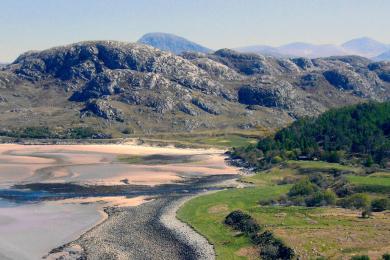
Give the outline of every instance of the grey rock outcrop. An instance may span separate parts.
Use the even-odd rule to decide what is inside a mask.
[[[222,113],[215,107],[215,106],[208,102],[200,99],[198,98],[193,98],[192,100],[192,104],[193,104],[204,111],[208,113],[214,115],[218,115]]]
[[[201,129],[231,127],[235,128],[268,127],[279,127],[298,117],[307,116],[314,116],[330,108],[370,100],[384,101],[390,99],[390,62],[374,62],[363,57],[349,56],[311,59],[307,58],[276,58],[253,54],[243,54],[228,49],[224,49],[211,53],[184,52],[180,56],[138,43],[126,43],[111,41],[93,41],[72,44],[37,52],[27,52],[0,70],[0,96],[9,102],[1,102],[0,112],[10,111],[20,107],[12,116],[0,116],[3,125],[24,124],[31,122],[61,122],[65,128],[75,124],[101,124],[97,120],[84,117],[90,115],[104,119],[102,124],[122,129],[129,124],[136,131],[148,133],[170,131],[190,131]],[[33,111],[27,115],[26,110]]]
[[[106,100],[96,99],[98,100],[89,100],[87,103],[85,108],[81,111],[82,115],[89,115],[86,113],[90,112],[96,115],[97,116],[110,120],[116,120],[122,122],[123,122],[123,120],[122,111],[116,108],[112,107],[112,105]]]

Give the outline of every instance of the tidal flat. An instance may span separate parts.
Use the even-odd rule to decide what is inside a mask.
[[[148,231],[141,226],[128,224],[136,215],[146,220],[149,217],[141,215],[149,211],[157,213],[149,221],[156,222],[161,217],[160,213],[175,201],[187,196],[210,190],[217,189],[215,184],[235,178],[237,174],[237,168],[226,165],[223,150],[182,149],[170,147],[154,147],[129,144],[107,145],[31,145],[1,144],[0,149],[0,233],[4,235],[0,239],[0,258],[5,259],[55,259],[62,257],[71,259],[69,254],[60,251],[74,241],[79,256],[87,257],[91,244],[98,245],[91,237],[86,245],[81,237],[96,233],[96,228],[103,229],[115,220],[115,226],[121,230],[121,224],[130,229],[125,232],[132,233],[136,227],[138,233],[145,235]],[[150,243],[158,245],[168,242],[175,244],[177,239],[173,232],[168,236],[155,236],[158,240]],[[139,249],[128,247],[122,255],[141,257]],[[115,237],[113,233],[105,232],[93,237],[97,241],[104,240],[104,236]],[[191,246],[181,241],[181,246],[172,251],[172,254],[180,255],[180,250]],[[148,210],[138,209],[145,202],[149,203]],[[116,241],[119,245],[132,243],[126,241]],[[160,203],[161,199],[165,200],[169,198],[170,203]],[[163,227],[158,228],[167,232],[171,232]],[[122,212],[119,219],[116,212]]]

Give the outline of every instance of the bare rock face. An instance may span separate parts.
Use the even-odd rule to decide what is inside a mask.
[[[260,86],[255,86],[245,85],[239,89],[238,94],[239,102],[243,104],[250,105],[256,105],[268,107],[274,107],[287,108],[289,105],[282,101],[287,93],[283,93],[284,89],[273,88],[269,88]]]
[[[182,103],[178,105],[178,109],[182,112],[192,116],[197,116],[198,114],[196,110],[189,105],[185,103]]]
[[[21,55],[9,68],[18,75],[28,79],[37,80],[43,79],[50,76],[56,78],[67,81],[87,81],[94,80],[99,77],[101,73],[108,71],[119,70],[136,71],[144,73],[156,73],[186,88],[199,90],[207,94],[218,95],[221,93],[222,85],[217,82],[212,80],[207,73],[185,59],[170,53],[161,51],[142,44],[123,43],[111,41],[99,41],[97,42],[84,42],[61,47],[54,48],[40,52],[31,52]]]
[[[223,49],[215,52],[210,58],[231,68],[245,75],[264,74],[271,74],[274,72],[272,66],[270,66],[269,60],[264,57],[256,54],[248,54],[240,53],[227,49]]]
[[[324,111],[325,109],[322,105],[317,103],[303,95],[301,90],[297,89],[288,82],[279,80],[280,81],[275,81],[270,84],[258,83],[255,85],[245,85],[240,88],[238,92],[238,99],[240,103],[251,106],[249,108],[260,106],[265,107],[276,108],[288,111],[293,117],[300,117],[309,114],[317,114]]]
[[[314,116],[330,108],[370,100],[384,101],[390,99],[390,62],[374,62],[368,59],[356,56],[348,56],[312,59],[304,58],[276,58],[253,54],[246,54],[224,49],[211,53],[184,52],[180,56],[138,43],[126,43],[111,41],[92,41],[72,44],[37,52],[27,52],[12,63],[0,68],[0,93],[1,101],[0,112],[11,111],[32,111],[28,115],[24,112],[12,112],[15,118],[7,115],[1,124],[11,126],[15,123],[42,122],[57,122],[66,118],[66,122],[97,123],[84,117],[90,115],[103,119],[118,129],[122,129],[129,124],[136,130],[147,133],[155,131],[189,131],[201,129],[229,127],[248,128],[259,126],[272,127],[281,126],[295,118],[305,116]]]
[[[122,122],[123,122],[122,111],[113,107],[112,106],[107,100],[102,100],[98,99],[96,100],[89,100],[87,103],[85,108],[81,111],[83,115],[88,115],[88,112],[94,114],[99,117],[110,120],[116,120]]]
[[[338,88],[345,90],[353,90],[355,86],[353,84],[349,78],[346,74],[336,70],[327,70],[329,71],[325,71],[323,74],[328,82],[332,85]]]
[[[0,71],[0,89],[3,88],[3,89],[7,88],[11,88],[16,85],[17,85],[20,80],[19,80],[17,76],[12,73],[11,73],[4,71]]]
[[[297,65],[299,67],[304,70],[308,70],[314,67],[314,65],[312,61],[310,59],[301,57],[299,58],[294,58],[290,60]]]
[[[215,61],[209,58],[204,54],[196,53],[190,53],[186,52],[188,53],[183,53],[181,56],[189,60],[201,69],[205,71],[212,77],[221,80],[242,80],[243,78],[240,74],[233,69],[221,63]]]
[[[324,83],[320,81],[325,80],[324,76],[322,74],[314,73],[309,73],[301,76],[299,81],[297,85],[302,88],[307,89],[314,88],[319,86]]]
[[[214,115],[218,115],[222,113],[214,105],[210,103],[205,101],[198,98],[193,98],[192,101],[193,104],[204,111],[208,113]]]
[[[381,62],[377,62],[369,64],[368,67],[371,71],[375,72],[377,75],[382,81],[390,83],[390,61],[383,61]]]

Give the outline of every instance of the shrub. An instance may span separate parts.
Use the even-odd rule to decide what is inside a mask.
[[[249,215],[239,210],[230,213],[225,219],[225,224],[226,224],[233,227],[234,229],[238,230],[247,234],[257,233],[260,229],[260,227],[253,218]]]
[[[328,162],[333,163],[338,163],[340,162],[342,157],[342,153],[339,151],[329,151],[331,152],[326,152],[322,155],[321,159]]]
[[[304,206],[306,205],[305,198],[304,196],[293,196],[295,197],[291,197],[288,201],[287,199],[284,204],[287,206],[292,205],[300,206]]]
[[[310,181],[318,186],[322,188],[327,188],[330,184],[331,181],[330,178],[323,174],[317,173],[315,174],[311,174],[309,177]]]
[[[369,204],[370,205],[368,196],[365,194],[360,193],[356,193],[341,200],[340,202],[341,206],[345,208],[362,209],[368,208]]]
[[[305,201],[307,206],[311,207],[318,206],[332,205],[335,204],[336,200],[336,196],[334,192],[331,190],[327,190],[323,191],[318,191],[308,197],[307,197]]]
[[[260,227],[251,216],[239,210],[237,210],[230,213],[225,219],[225,224],[232,226],[234,229],[239,230],[243,232],[248,235],[252,242],[254,244],[261,247],[261,251],[260,256],[263,259],[292,259],[295,254],[293,250],[284,244],[281,240],[274,237],[271,231],[266,231],[260,234],[259,233]]]
[[[126,128],[122,130],[122,133],[127,135],[132,134],[134,134],[134,130],[132,128],[128,127],[126,127]]]
[[[303,196],[310,195],[317,191],[319,189],[318,186],[310,182],[308,178],[305,178],[301,180],[294,185],[293,185],[288,194],[288,196],[292,197],[293,196]]]
[[[50,138],[54,137],[54,135],[50,130],[48,127],[37,126],[39,127],[27,127],[21,131],[23,132],[20,133],[20,137],[25,138],[32,138],[43,139]]]
[[[390,200],[386,198],[382,198],[380,199],[374,199],[371,203],[371,205],[372,211],[376,212],[380,212],[385,210],[390,209]]]
[[[268,244],[261,248],[261,254],[260,252],[261,259],[279,259],[279,251],[278,247],[272,244]]]
[[[261,234],[257,234],[253,236],[252,237],[251,239],[253,243],[260,246],[261,250],[260,255],[261,259],[293,259],[293,258],[295,254],[293,250],[289,247],[284,244],[282,240],[275,238],[271,231],[266,231]]]
[[[374,163],[373,159],[371,155],[368,155],[364,164],[366,167],[371,167]]]
[[[278,156],[274,156],[272,159],[272,163],[276,163],[274,164],[279,163],[283,161],[283,158],[282,157],[277,155]]]
[[[330,189],[326,189],[328,190],[325,190],[323,194],[325,202],[328,204],[326,205],[334,205],[336,203],[336,199],[337,197],[334,191]]]
[[[98,134],[98,132],[92,128],[90,127],[77,127],[75,128],[69,129],[68,136],[66,137],[73,139],[79,139],[92,138]]]
[[[267,231],[264,232],[258,235],[253,236],[251,239],[254,244],[262,246],[272,243],[273,239],[274,241],[274,237],[272,233],[273,232]]]

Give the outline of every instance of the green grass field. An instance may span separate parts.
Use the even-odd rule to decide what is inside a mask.
[[[241,257],[235,254],[240,248],[252,246],[249,239],[243,236],[234,236],[232,231],[222,223],[227,214],[236,209],[241,209],[251,212],[253,208],[257,208],[257,200],[276,197],[288,191],[289,186],[273,186],[263,188],[255,188],[235,189],[218,192],[214,194],[198,197],[185,204],[178,212],[178,218],[189,224],[214,244],[218,259],[245,259],[245,257]]]
[[[381,194],[390,194],[390,173],[380,172],[382,173],[375,173],[371,175],[366,176],[354,175],[349,175],[348,174],[347,179],[350,183],[356,187],[356,189],[362,191],[360,192],[365,192]]]
[[[322,161],[297,161],[289,160],[291,161],[286,161],[289,166],[289,167],[294,168],[296,167],[302,169],[323,170],[329,170],[348,171],[358,173],[362,171],[362,169],[358,167],[349,166],[347,165],[343,165],[336,163],[330,163]]]
[[[257,143],[257,139],[254,138],[237,135],[232,134],[232,135],[213,136],[209,137],[201,138],[203,137],[184,138],[181,140],[191,143],[205,144],[206,145],[222,147],[239,147]]]
[[[268,172],[242,178],[246,182],[255,183],[256,187],[251,188],[235,189],[227,190],[204,196],[198,197],[185,204],[178,212],[178,218],[189,224],[214,244],[218,259],[247,259],[243,256],[236,255],[236,252],[241,248],[250,247],[251,243],[247,237],[243,236],[234,236],[232,231],[222,223],[227,214],[234,210],[239,209],[251,212],[258,207],[258,200],[265,199],[275,198],[288,192],[290,185],[277,186],[274,181],[291,172],[277,169],[273,169]]]
[[[358,185],[374,185],[385,186],[390,187],[390,173],[389,176],[378,177],[376,176],[365,176],[349,175],[347,176],[347,180],[353,184]]]
[[[316,208],[272,206],[262,206],[258,204],[259,200],[274,198],[287,193],[292,185],[277,185],[277,181],[285,177],[297,177],[297,167],[303,167],[319,169],[331,169],[360,171],[361,170],[337,164],[330,164],[322,162],[289,162],[286,168],[277,167],[251,176],[242,177],[243,182],[250,183],[255,187],[247,188],[226,190],[198,197],[186,203],[178,212],[178,218],[192,226],[196,230],[207,238],[215,247],[217,259],[258,259],[258,253],[246,236],[237,236],[235,232],[223,224],[224,219],[231,211],[239,209],[248,213],[260,223],[296,250],[303,259],[314,259],[321,256],[325,256],[334,259],[347,258],[355,254],[369,254],[372,259],[377,259],[384,253],[390,250],[390,229],[377,227],[385,227],[390,226],[390,219],[386,213],[376,213],[369,219],[359,218],[361,211],[332,207]]]
[[[295,177],[296,171],[297,170],[293,169],[287,168],[281,169],[277,167],[272,168],[272,169],[248,176],[242,176],[240,180],[245,183],[250,183],[255,185],[259,187],[262,186],[268,186],[278,184],[276,183],[286,177]]]
[[[267,130],[261,129],[257,130],[243,130],[239,131],[237,130],[215,131],[210,130],[190,133],[175,133],[169,134],[147,135],[138,136],[139,139],[147,143],[155,144],[168,145],[174,145],[178,147],[187,147],[210,148],[214,147],[224,149],[233,147],[237,147],[246,146],[250,144],[256,144],[259,138],[268,134]],[[137,138],[136,134],[132,138]]]

